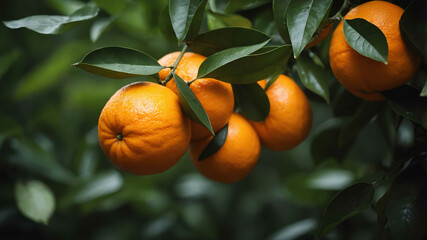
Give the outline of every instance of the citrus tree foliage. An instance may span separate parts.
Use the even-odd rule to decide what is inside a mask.
[[[422,64],[414,78],[401,87],[382,92],[387,100],[379,102],[368,102],[354,96],[341,86],[331,72],[328,53],[330,37],[314,46],[309,45],[329,23],[335,26],[350,9],[367,1],[359,0],[167,0],[156,1],[126,0],[108,1],[49,0],[41,1],[18,0],[5,2],[0,15],[4,24],[0,28],[0,97],[2,101],[0,112],[0,239],[7,239],[194,239],[422,239],[427,238],[427,79],[426,65],[427,47],[427,3],[422,0],[389,0],[405,9],[400,21],[400,30],[405,43],[421,57]],[[236,102],[236,110],[253,121],[264,121],[271,107],[264,91],[282,74],[288,75],[303,88],[311,103],[314,118],[312,131],[304,143],[291,151],[275,152],[263,149],[258,165],[246,179],[236,184],[224,185],[204,179],[189,165],[187,154],[173,170],[154,176],[135,176],[118,171],[107,160],[98,146],[96,127],[98,117],[104,103],[120,87],[134,81],[150,81],[162,84],[157,73],[164,68],[154,60],[174,50],[191,51],[207,56],[199,70],[197,78],[214,78],[232,84]],[[357,53],[387,65],[388,45],[384,35],[379,28],[363,19],[344,20],[343,27],[346,41]],[[209,118],[187,83],[172,71],[168,80],[174,76],[181,105],[188,116],[213,132]],[[227,135],[227,126],[216,134],[200,158],[206,158],[220,149]],[[267,78],[265,90],[255,83]]]

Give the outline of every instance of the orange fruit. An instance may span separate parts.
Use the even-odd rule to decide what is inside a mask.
[[[209,117],[214,132],[216,132],[227,124],[233,112],[234,106],[234,97],[231,84],[225,83],[212,78],[202,78],[191,83],[190,88],[198,99]],[[206,57],[195,53],[186,52],[183,56],[177,68],[175,73],[187,82],[196,79],[199,67]],[[206,128],[199,124],[191,121],[192,139],[200,139],[212,135]],[[164,66],[170,66],[174,64],[179,55],[179,52],[174,52],[166,55],[157,61]],[[178,92],[177,88],[173,79],[173,78],[165,85],[176,93]],[[163,69],[159,74],[161,80],[165,80],[171,69]]]
[[[354,94],[364,99],[373,101],[385,99],[379,92],[399,87],[411,79],[416,72],[420,64],[420,59],[409,48],[402,39],[399,26],[399,21],[404,10],[398,6],[388,2],[382,1],[372,1],[360,5],[354,8],[346,14],[345,19],[350,19],[361,18],[366,20],[378,27],[385,35],[388,45],[388,64],[376,61],[361,55],[351,48],[345,38],[343,30],[343,21],[338,25],[332,36],[329,53],[330,63],[333,72],[335,76],[344,87]]]
[[[231,117],[228,126],[228,133],[224,144],[217,152],[203,160],[199,161],[199,157],[205,148],[213,137],[208,137],[197,141],[193,141],[190,145],[190,156],[193,163],[197,170],[205,176],[215,181],[226,183],[232,183],[240,180],[246,177],[251,171],[256,164],[258,160],[260,152],[260,144],[259,139],[254,129],[246,119],[240,115],[234,113]]]
[[[333,22],[329,22],[322,26],[322,27],[318,34],[305,48],[306,49],[308,49],[316,45],[324,40],[328,37],[331,32],[333,28]]]
[[[181,109],[177,95],[167,88],[159,84],[147,82],[138,82],[126,86],[117,91],[108,101],[101,112],[98,124],[98,135],[101,148],[115,166],[123,170],[138,175],[146,175],[160,173],[170,168],[182,157],[189,145],[191,136],[190,122]]]
[[[312,112],[310,103],[304,93],[300,88],[293,80],[286,76],[281,74],[278,78],[266,91],[270,104],[270,111],[265,121],[259,122],[250,121],[259,135],[262,145],[271,150],[279,151],[292,149],[302,142],[306,138],[310,131],[312,123]],[[266,79],[258,83],[263,87],[265,87]]]

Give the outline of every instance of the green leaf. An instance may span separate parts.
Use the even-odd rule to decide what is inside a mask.
[[[274,83],[278,78],[280,75],[281,74],[283,73],[284,69],[279,69],[279,70],[270,76],[266,79],[266,87],[265,85],[264,90],[267,90],[270,86],[274,84]]]
[[[420,94],[421,97],[427,97],[427,81],[426,81]]]
[[[240,27],[251,28],[252,24],[250,20],[240,15],[236,14],[230,14],[216,13],[208,12],[207,15],[207,23],[210,30],[218,29],[226,27]]]
[[[171,20],[169,13],[169,5],[168,5],[161,11],[159,19],[159,23],[160,29],[164,37],[168,40],[172,42],[172,41],[176,41],[176,38],[174,30],[172,25]]]
[[[271,39],[271,37],[259,31],[252,29],[237,27],[226,27],[206,32],[199,35],[193,40],[188,42],[190,49],[195,52],[205,56],[209,56],[220,51],[230,48],[237,47],[256,45]]]
[[[338,193],[332,200],[328,206],[324,214],[317,232],[317,236],[323,237],[332,230],[339,224],[345,220],[364,211],[369,208],[374,197],[375,189],[372,184],[364,183],[356,183]]]
[[[53,213],[55,208],[55,198],[52,192],[43,182],[33,180],[25,183],[21,182],[17,182],[15,186],[15,197],[17,204],[18,208],[22,213],[24,215],[33,221],[42,223],[47,225],[49,220]]]
[[[98,6],[106,11],[111,15],[113,15],[113,16],[118,14],[122,11],[124,10],[128,3],[128,1],[126,0],[94,0],[94,1]]]
[[[286,20],[286,17],[289,5],[291,2],[291,0],[273,0],[273,7],[274,19],[279,33],[285,43],[291,43],[290,39]]]
[[[266,78],[278,71],[281,67],[285,66],[291,53],[291,49],[289,45],[283,45],[285,46],[278,47],[266,52],[258,54],[255,53],[249,56],[243,57],[224,65],[205,75],[206,78],[215,78],[222,81],[234,84],[246,84],[253,83]]]
[[[253,121],[264,121],[269,114],[270,110],[270,103],[268,97],[265,92],[263,88],[257,83],[250,84],[234,84],[232,85],[235,98],[238,105],[241,113],[247,118]]]
[[[325,69],[318,65],[313,62],[309,57],[305,55],[301,55],[296,61],[296,68],[299,76],[303,85],[313,92],[325,99],[328,104],[330,103],[329,94],[330,96],[329,89],[329,83],[333,77],[331,73]]]
[[[202,78],[212,72],[225,65],[249,55],[260,49],[267,44],[269,40],[255,45],[249,46],[236,47],[223,50],[212,55],[202,62],[201,66],[199,67],[198,74],[197,78]]]
[[[315,230],[317,225],[317,221],[312,218],[308,218],[297,222],[290,223],[292,224],[287,225],[278,231],[273,234],[271,238],[267,238],[267,239],[274,240],[293,240],[300,239],[310,233],[314,230]]]
[[[381,93],[388,99],[389,104],[396,113],[403,117],[415,122],[420,125],[425,129],[427,129],[427,98],[419,96],[419,92],[409,86],[406,85],[390,90]]]
[[[316,164],[328,159],[333,158],[337,159],[338,161],[342,161],[349,151],[353,143],[354,142],[350,142],[343,146],[339,146],[338,142],[340,134],[342,130],[346,123],[345,119],[339,118],[332,118],[319,125],[315,134],[315,136],[311,144],[311,154],[313,157]]]
[[[171,22],[177,38],[179,45],[185,40],[191,40],[197,35],[200,28],[207,0],[169,0],[169,13],[171,18]]]
[[[384,102],[372,102],[364,101],[362,105],[358,108],[355,114],[350,121],[342,130],[339,136],[339,141],[338,139],[339,146],[344,146],[356,138],[358,133],[362,130],[362,128],[368,124],[375,116],[377,116],[384,107]]]
[[[198,161],[201,161],[216,153],[224,144],[226,140],[228,133],[228,122],[223,128],[218,131],[214,137],[213,137],[205,148],[200,155]]]
[[[79,22],[88,20],[93,18],[97,16],[99,9],[95,5],[89,4],[81,8],[76,11],[69,16],[43,15],[32,16],[24,18],[19,20],[9,21],[5,21],[4,23],[7,27],[12,29],[25,28],[29,29],[42,34],[60,34],[68,30],[75,24]]]
[[[348,20],[344,19],[344,24],[343,28],[345,37],[347,42],[353,49],[359,53],[364,56],[383,63],[387,64],[388,54],[388,46],[386,38],[380,29],[371,23],[366,20],[359,18]]]
[[[391,233],[394,240],[419,239],[425,234],[427,223],[427,209],[426,205],[427,199],[427,185],[425,167],[426,156],[422,157],[420,162],[416,162],[403,171],[395,180],[389,191],[389,198],[387,202],[386,212]]]
[[[423,56],[424,60],[427,60],[427,15],[425,14],[427,10],[427,2],[423,0],[413,0],[408,6],[401,17],[400,22],[399,22],[402,35],[404,40],[414,47]]]
[[[82,203],[101,197],[111,194],[118,191],[122,187],[123,183],[122,177],[118,171],[114,170],[108,170],[110,171],[103,172],[92,178],[83,182],[83,183],[79,185],[77,190],[73,194],[72,198],[73,202],[78,204]]]
[[[96,42],[103,33],[108,29],[115,19],[114,17],[110,17],[108,18],[103,18],[99,19],[94,22],[90,31],[90,37],[92,41],[92,42]]]
[[[119,79],[127,78],[131,77],[153,75],[164,68],[152,57],[142,52],[128,48],[114,47],[108,47],[95,50],[91,52],[80,62],[73,65],[88,72],[102,76]]]
[[[214,135],[215,135],[213,130],[211,124],[210,120],[206,112],[200,102],[194,94],[190,88],[184,80],[180,77],[177,74],[173,73],[173,77],[177,87],[179,100],[182,107],[187,116],[193,121],[205,127]]]
[[[83,2],[76,0],[45,0],[46,3],[56,10],[62,13],[62,14],[69,15],[81,8],[85,6],[84,2]]]
[[[234,12],[240,10],[245,10],[254,8],[258,7],[262,5],[270,2],[270,0],[230,0],[228,3],[226,10],[226,12]]]
[[[387,218],[386,211],[387,203],[389,196],[388,192],[387,192],[376,202],[375,207],[377,214],[377,220],[378,230],[380,238],[381,240],[386,231],[386,229],[388,220]]]
[[[310,41],[312,37],[317,30],[321,24],[324,18],[327,17],[330,7],[332,3],[332,0],[292,0],[289,5],[287,10],[286,17],[287,26],[295,58],[297,58],[304,49],[305,47]]]

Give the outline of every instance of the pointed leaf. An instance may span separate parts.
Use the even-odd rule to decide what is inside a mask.
[[[285,45],[280,47],[277,47],[270,51],[258,54],[254,54],[244,57],[238,59],[222,66],[203,76],[209,78],[215,78],[221,81],[236,84],[245,84],[254,83],[270,76],[276,72],[282,67],[286,65],[291,52],[291,49],[289,45]]]
[[[201,161],[216,153],[224,144],[226,140],[228,133],[228,124],[226,124],[223,128],[218,131],[214,137],[213,137],[205,148],[200,155],[198,161]]]
[[[172,25],[178,40],[178,44],[180,44],[185,40],[192,40],[197,34],[200,28],[203,16],[205,5],[206,7],[207,0],[169,0],[169,11]]]
[[[426,81],[420,94],[421,97],[427,97],[427,81]]]
[[[324,236],[337,226],[339,224],[345,220],[364,211],[369,208],[374,197],[375,189],[372,184],[364,183],[356,183],[338,193],[333,199],[328,206],[324,214],[317,232],[317,236],[322,237]]]
[[[178,90],[178,95],[180,103],[184,111],[191,120],[205,127],[214,135],[215,135],[213,130],[211,124],[210,120],[206,112],[200,102],[194,94],[190,88],[184,80],[176,74],[174,72],[173,77],[175,82]]]
[[[347,42],[353,49],[359,53],[364,56],[383,63],[387,64],[388,52],[388,46],[386,38],[380,29],[371,23],[363,19],[358,18],[351,20],[344,20],[344,24],[343,28],[345,37]]]
[[[208,57],[201,65],[198,71],[198,78],[202,78],[210,73],[223,66],[238,59],[242,58],[249,55],[254,52],[260,49],[267,44],[269,40],[255,45],[249,46],[237,47],[224,50],[216,53]]]
[[[413,46],[423,56],[424,60],[427,60],[427,15],[425,14],[427,11],[427,2],[423,0],[413,0],[408,6],[401,17],[400,22],[400,27],[402,35],[404,40]]]
[[[325,69],[320,66],[316,64],[307,56],[301,55],[296,62],[296,68],[299,76],[303,85],[313,92],[325,99],[328,104],[330,103],[329,95],[329,83],[333,77],[331,73]]]
[[[106,77],[120,79],[141,76],[153,75],[164,68],[152,57],[142,52],[135,50],[126,48],[114,47],[107,47],[95,50],[90,53],[80,62],[73,65],[91,73]]]
[[[284,70],[285,69],[279,69],[279,70],[270,76],[266,79],[266,87],[265,85],[264,90],[266,90],[277,80],[281,73],[282,74]]]
[[[252,29],[237,27],[227,27],[206,32],[199,35],[193,40],[188,43],[190,48],[195,52],[205,56],[209,56],[225,49],[236,47],[249,46],[259,44],[268,40],[272,38],[271,37],[259,31]]]
[[[297,58],[304,49],[305,47],[310,41],[313,35],[317,30],[321,24],[324,18],[327,17],[330,7],[332,3],[332,0],[292,0],[288,7],[286,17],[287,26],[295,58]]]
[[[15,186],[15,196],[18,208],[25,216],[34,221],[42,223],[47,225],[50,218],[54,211],[55,207],[55,198],[51,190],[43,183],[39,181],[33,180],[25,183],[21,182],[17,182]]]
[[[276,25],[279,33],[285,43],[291,43],[290,39],[286,20],[286,17],[289,5],[291,2],[291,0],[273,0],[273,12]]]
[[[42,34],[59,34],[64,32],[68,30],[75,24],[79,22],[91,19],[97,16],[99,9],[95,5],[89,4],[79,9],[69,16],[43,15],[32,16],[24,18],[19,20],[9,21],[5,21],[4,23],[7,27],[12,29],[25,28],[29,29]]]
[[[263,89],[260,85],[256,83],[250,84],[233,84],[233,92],[237,103],[242,114],[249,119],[253,121],[264,121],[268,115],[270,110],[270,105],[268,97]]]

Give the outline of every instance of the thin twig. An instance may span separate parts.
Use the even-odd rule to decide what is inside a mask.
[[[162,82],[163,85],[167,85],[165,84],[171,79],[174,72],[175,72],[178,65],[183,56],[186,51],[188,47],[189,46],[185,45],[184,46],[181,51],[180,54],[173,65],[171,70],[167,76]]]

